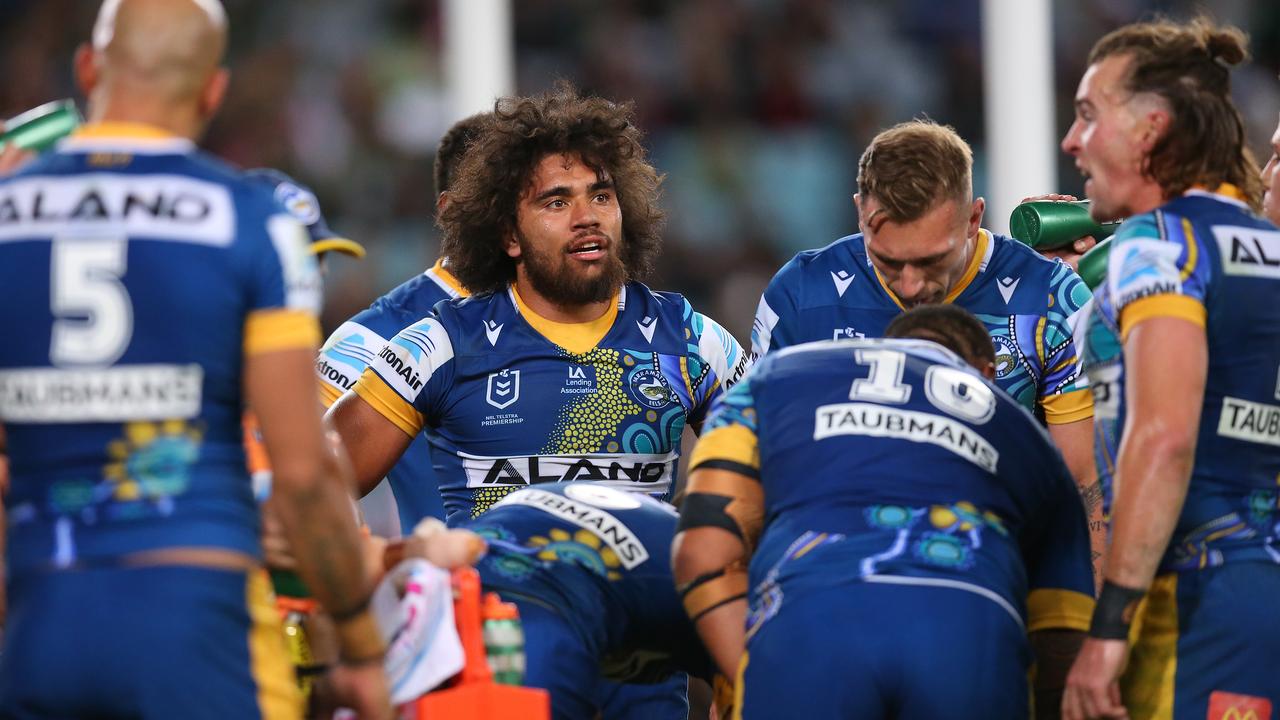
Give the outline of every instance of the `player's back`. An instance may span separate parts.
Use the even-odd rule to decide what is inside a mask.
[[[953,354],[932,343],[914,340],[855,340],[804,344],[767,356],[748,379],[748,389],[727,395],[726,402],[749,396],[759,447],[759,464],[766,504],[765,529],[751,567],[753,586],[781,569],[825,583],[887,575],[944,578],[993,591],[1013,608],[1021,608],[1028,592],[1022,548],[1040,544],[1049,518],[1064,512],[1074,535],[1054,538],[1065,546],[1076,543],[1083,554],[1067,571],[1070,587],[1089,588],[1083,511],[1064,463],[1029,413]],[[829,548],[811,556],[812,568],[803,570],[795,561],[824,544]]]
[[[0,284],[6,295],[0,316],[12,339],[0,349],[0,418],[9,436],[11,471],[9,555],[14,568],[93,564],[136,551],[173,546],[211,546],[257,555],[256,516],[241,441],[243,355],[296,341],[298,332],[315,332],[299,315],[314,313],[319,299],[318,279],[300,226],[275,205],[271,194],[242,185],[237,172],[201,155],[188,140],[127,137],[128,129],[99,127],[112,137],[85,134],[0,184]]]
[[[485,587],[555,609],[594,645],[594,649],[627,666],[613,668],[621,681],[642,678],[653,680],[677,667],[705,677],[711,666],[681,605],[670,568],[670,549],[678,518],[672,507],[644,495],[622,491],[588,482],[542,484],[510,493],[484,514],[463,524],[490,540],[490,550],[478,566]]]

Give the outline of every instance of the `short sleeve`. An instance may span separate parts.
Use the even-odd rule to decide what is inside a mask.
[[[689,415],[690,424],[696,428],[700,427],[710,407],[725,391],[741,381],[751,366],[753,357],[745,351],[733,336],[714,320],[694,311],[686,301],[685,306],[685,321],[689,336],[689,353],[685,363],[685,382],[693,402],[693,408]],[[695,388],[692,380],[696,377],[702,377]]]
[[[1044,372],[1039,390],[1039,398],[1049,424],[1065,424],[1089,418],[1093,413],[1092,397],[1083,369],[1083,357],[1075,341],[1076,330],[1085,317],[1092,296],[1084,282],[1065,263],[1057,262],[1050,283],[1050,289],[1044,327],[1038,339],[1041,354],[1044,360]]]
[[[1058,628],[1084,631],[1088,629],[1093,609],[1093,584],[1090,537],[1083,503],[1064,463],[1046,441],[1044,451],[1047,460],[1040,465],[1051,478],[1051,490],[1045,497],[1037,516],[1029,519],[1027,534],[1023,541],[1023,552],[1028,569],[1029,593],[1027,604],[1029,631]]]
[[[757,358],[776,350],[796,344],[793,326],[796,321],[797,305],[788,285],[801,272],[794,258],[772,278],[761,297],[753,323],[751,343],[752,354]]]
[[[1108,260],[1107,289],[1118,317],[1122,337],[1143,320],[1152,317],[1180,317],[1204,327],[1206,318],[1205,301],[1210,274],[1210,264],[1205,252],[1204,238],[1199,237],[1189,219],[1179,215],[1157,211],[1127,220],[1115,234]]]
[[[322,297],[322,284],[316,260],[309,251],[306,230],[297,220],[285,214],[272,214],[260,223],[256,221],[240,230],[250,235],[246,239],[251,255],[246,265],[248,269],[248,309],[244,331],[244,353],[249,354],[296,348],[316,348],[320,339],[318,318]]]
[[[454,351],[450,337],[438,318],[426,318],[402,330],[381,348],[357,380],[353,390],[377,411],[407,434],[413,436],[420,432],[430,419],[438,416],[437,405],[452,381]]]
[[[317,374],[321,382],[321,396],[326,407],[333,404],[344,393],[352,388],[360,376],[387,343],[386,339],[368,327],[355,321],[346,321],[336,330],[322,346],[316,362]]]
[[[703,432],[691,456],[690,469],[695,470],[701,467],[726,469],[754,478],[759,478],[760,458],[758,439],[758,417],[753,398],[752,385],[759,377],[759,373],[753,373],[723,394],[710,413]]]

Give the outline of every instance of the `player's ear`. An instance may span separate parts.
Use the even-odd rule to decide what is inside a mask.
[[[83,96],[89,100],[100,79],[100,70],[96,53],[88,43],[82,43],[76,49],[73,60],[76,82]]]
[[[864,234],[866,233],[866,224],[865,219],[867,214],[864,210],[863,203],[863,199],[860,193],[855,193],[853,196],[853,202],[857,211],[859,228],[860,232]]]
[[[219,67],[215,72],[211,74],[200,93],[198,110],[203,118],[211,118],[217,111],[224,100],[229,83],[229,70]]]
[[[975,237],[980,229],[983,216],[985,209],[985,199],[982,197],[977,197],[972,202],[969,209],[969,216],[967,220],[967,228],[966,237]]]
[[[521,250],[516,231],[512,230],[507,233],[503,243],[503,247],[507,255],[512,258],[517,260],[521,255]]]

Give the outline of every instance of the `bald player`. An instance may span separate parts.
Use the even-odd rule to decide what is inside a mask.
[[[223,99],[229,74],[218,65],[226,42],[226,15],[214,0],[108,0],[100,10],[91,45],[78,49],[74,69],[88,101],[89,124],[62,145],[0,181],[0,320],[12,340],[0,344],[0,425],[7,436],[12,474],[7,523],[9,616],[0,663],[0,717],[297,718],[303,713],[260,558],[255,507],[240,440],[240,412],[246,402],[256,410],[274,467],[278,511],[306,582],[338,622],[343,661],[332,679],[342,701],[364,717],[391,717],[381,662],[384,647],[367,607],[369,595],[342,468],[327,449],[314,399],[319,391],[310,365],[318,347],[319,278],[303,226],[274,201],[271,191],[247,183],[240,173],[199,152],[193,144]]]

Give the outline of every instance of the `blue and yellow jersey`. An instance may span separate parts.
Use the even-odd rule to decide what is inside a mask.
[[[435,314],[404,329],[379,350],[352,389],[411,437],[430,427],[431,452],[450,522],[479,514],[513,489],[536,483],[586,480],[666,498],[674,485],[682,432],[686,424],[699,428],[713,400],[745,373],[751,359],[722,327],[698,313],[678,294],[654,292],[639,283],[628,283],[598,321],[571,325],[548,321],[532,312],[513,290],[436,305]]]
[[[981,230],[970,266],[944,302],[954,303],[976,315],[987,326],[996,350],[996,383],[1028,410],[1041,411],[1049,424],[1066,424],[1091,417],[1091,400],[1073,339],[1080,312],[1090,296],[1087,287],[1067,265],[1047,259],[1013,239]],[[822,340],[881,337],[888,325],[904,308],[874,268],[866,252],[862,234],[842,238],[824,248],[801,252],[776,274],[762,296],[753,327],[752,344],[756,356],[799,343]]]
[[[11,569],[102,563],[131,552],[173,546],[217,547],[258,555],[257,518],[242,443],[242,370],[245,357],[275,350],[315,347],[319,339],[320,280],[304,227],[277,205],[271,193],[244,183],[238,172],[197,151],[191,143],[140,125],[91,125],[0,184],[0,285],[6,294],[0,317],[15,341],[0,346],[0,419],[9,437],[12,489],[7,499]]]
[[[590,483],[551,483],[510,493],[481,516],[461,524],[489,540],[489,551],[477,565],[484,587],[521,601],[532,602],[559,613],[606,662],[605,674],[616,681],[654,681],[677,669],[710,679],[711,663],[682,607],[670,566],[671,548],[678,518],[673,507],[638,493],[629,493]]]
[[[321,380],[321,390],[325,405],[329,406],[352,387],[377,354],[397,332],[430,314],[438,302],[466,296],[466,292],[440,260],[429,269],[402,284],[373,302],[370,307],[343,323],[326,341],[317,360],[317,372]],[[423,433],[418,433],[397,464],[387,473],[387,480],[395,497],[402,528],[412,528],[422,518],[430,516],[444,519],[445,514],[427,440]]]
[[[1106,282],[1097,291],[1093,307],[1081,329],[1081,345],[1095,390],[1097,419],[1095,445],[1099,475],[1109,504],[1117,452],[1125,420],[1123,342],[1131,328],[1150,317],[1179,317],[1205,328],[1210,353],[1207,380],[1190,488],[1162,570],[1215,566],[1234,559],[1280,562],[1278,498],[1280,494],[1280,316],[1280,230],[1253,214],[1230,185],[1215,193],[1193,190],[1150,213],[1129,218],[1118,230],[1112,242]]]
[[[764,529],[750,566],[750,623],[756,627],[776,612],[785,595],[849,581],[954,587],[976,593],[1003,607],[1012,619],[1032,630],[1050,627],[1088,629],[1093,588],[1088,532],[1082,503],[1063,460],[1033,416],[953,354],[931,342],[895,339],[806,343],[768,355],[718,404],[692,457],[691,467],[720,467],[760,479],[764,493]]]

